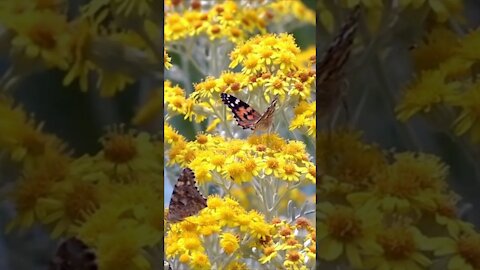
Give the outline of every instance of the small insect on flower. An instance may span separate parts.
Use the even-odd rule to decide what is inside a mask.
[[[66,240],[60,244],[53,258],[50,263],[49,270],[97,270],[98,266],[96,262],[96,256],[94,251],[90,248],[82,241],[75,237],[71,237]]]
[[[358,19],[360,11],[360,7],[358,4],[352,11],[347,20],[340,30],[338,34],[328,48],[317,65],[316,69],[318,73],[316,87],[317,87],[316,98],[319,105],[319,116],[321,117],[331,112],[331,110],[335,108],[338,102],[343,95],[344,94],[341,87],[341,82],[343,81],[345,65],[349,58],[352,47],[353,41],[358,24]]]
[[[184,218],[195,215],[201,210],[207,206],[207,200],[201,193],[198,189],[196,185],[195,176],[194,172],[190,168],[185,168],[182,172],[174,187],[168,210],[167,222],[171,223],[175,223],[183,220]]]
[[[278,99],[277,95],[271,102],[271,103],[265,112],[261,114],[255,110],[247,103],[231,95],[225,93],[221,93],[221,97],[224,104],[225,104],[231,109],[238,124],[240,126],[244,129],[250,129],[255,131],[260,130],[266,130],[270,128],[272,124],[273,120],[273,115]]]

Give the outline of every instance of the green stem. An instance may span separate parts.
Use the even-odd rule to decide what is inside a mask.
[[[384,71],[385,70],[381,63],[381,62],[377,54],[373,60],[373,67],[376,75],[384,91],[379,91],[384,97],[384,101],[386,101],[387,108],[395,108],[395,100],[393,87],[390,84]],[[420,152],[422,148],[414,131],[410,123],[405,123],[406,131],[407,132],[402,132],[402,129],[399,129],[401,133],[403,133],[407,139],[410,146],[410,149],[414,149]],[[388,112],[394,120],[396,118],[393,110],[387,109]]]
[[[226,117],[222,117],[220,114],[213,105],[209,99],[208,102],[208,103],[212,109],[215,115],[220,119],[226,119]],[[227,122],[228,121],[222,121],[222,123],[224,126],[227,133],[228,133],[229,137],[233,138],[234,137],[232,132]],[[226,112],[225,110],[224,108],[224,112]]]

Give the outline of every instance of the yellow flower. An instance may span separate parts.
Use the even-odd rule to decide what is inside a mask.
[[[53,155],[63,153],[65,149],[65,145],[54,136],[41,132],[42,124],[36,124],[33,120],[28,118],[26,113],[19,107],[15,107],[8,101],[0,100],[0,118],[4,120],[0,124],[0,145],[3,149],[7,150],[13,160],[22,162],[28,164],[43,156],[52,154]]]
[[[115,72],[98,68],[93,69],[98,73],[98,79],[97,83],[100,90],[100,95],[103,97],[111,97],[118,92],[126,88],[126,86],[133,83],[134,81],[132,77],[126,74],[122,73]]]
[[[217,80],[213,77],[209,76],[203,81],[199,83],[195,84],[194,89],[195,87],[195,90],[201,98],[212,98],[214,94],[217,94],[221,92],[220,89],[221,86],[218,80]],[[224,78],[229,76],[229,73],[225,73],[221,75],[225,77]]]
[[[464,92],[460,94],[452,96],[446,101],[452,105],[461,109],[460,115],[456,119],[454,123],[455,127],[455,131],[456,135],[460,136],[468,132],[472,142],[476,143],[480,142],[480,84],[476,82],[471,88]]]
[[[381,246],[381,253],[373,254],[365,259],[365,265],[370,268],[395,269],[412,269],[419,270],[428,268],[432,261],[423,252],[433,250],[433,244],[431,240],[422,235],[418,229],[412,226],[399,225],[395,225],[390,227],[379,230],[376,239],[377,244]]]
[[[286,261],[285,259],[284,266],[285,266],[287,270],[307,270],[306,266],[304,264],[304,255],[295,250],[291,250],[287,252]]]
[[[32,226],[36,218],[35,211],[39,199],[47,196],[54,183],[54,179],[47,175],[43,175],[43,172],[36,175],[25,175],[18,183],[12,197],[17,211],[17,216],[10,223],[7,227],[7,231],[9,231],[15,227],[26,228]]]
[[[249,227],[250,227],[250,233],[255,237],[258,239],[263,239],[267,236],[270,235],[271,226],[267,224],[263,223],[256,222],[252,222]]]
[[[51,193],[48,197],[39,199],[37,212],[40,220],[46,224],[55,223],[51,234],[54,239],[71,229],[72,224],[84,221],[86,214],[94,211],[99,205],[98,192],[93,184],[86,182],[62,181],[61,183],[57,183],[52,189]]]
[[[276,1],[270,2],[266,7],[272,10],[270,11],[275,14],[274,21],[280,21],[285,20],[286,17],[292,16],[298,20],[309,23],[315,24],[315,12],[307,8],[301,1],[295,0],[288,1]]]
[[[289,85],[287,83],[284,76],[282,75],[278,75],[280,76],[276,76],[269,78],[269,79],[265,84],[266,89],[265,90],[265,95],[270,95],[274,96],[277,95],[281,97],[285,96],[288,90]]]
[[[76,224],[72,230],[75,234],[79,235],[81,239],[85,239],[92,242],[97,242],[101,235],[110,235],[113,231],[112,224],[118,227],[120,217],[126,209],[125,210],[125,205],[119,206],[111,204],[105,204],[98,209],[94,212],[87,215],[85,221],[80,224]]]
[[[366,207],[362,209],[338,205],[333,205],[329,203],[319,203],[317,207],[318,214],[325,217],[317,224],[318,234],[318,256],[323,259],[329,261],[334,261],[341,257],[342,254],[345,254],[350,264],[355,267],[359,268],[363,267],[364,262],[361,256],[364,250],[370,252],[379,251],[380,247],[375,241],[374,235],[381,227],[381,214],[374,208],[370,208]]]
[[[354,204],[358,205],[367,201],[380,206],[384,211],[391,212],[419,211],[426,208],[435,208],[435,196],[443,191],[445,187],[446,168],[436,156],[424,154],[416,155],[409,153],[402,153],[395,156],[396,161],[384,170],[379,172],[375,177],[372,189],[362,192],[354,193],[347,196],[348,200]]]
[[[242,73],[248,75],[268,72],[275,75],[279,70],[285,74],[291,71],[298,70],[300,67],[295,57],[300,51],[291,35],[285,34],[273,35],[275,34],[265,34],[267,35],[255,36],[233,50],[230,55],[232,61],[229,67],[233,68],[240,64],[243,66]],[[274,85],[278,87],[278,83],[274,83]]]
[[[204,253],[196,252],[192,254],[191,266],[192,264],[193,269],[203,270],[204,269],[206,270],[211,269],[211,265],[208,257]]]
[[[144,270],[151,269],[150,263],[144,255],[142,251],[142,248],[152,244],[161,239],[153,234],[144,227],[140,226],[123,226],[123,228],[119,228],[112,232],[99,236],[96,252],[98,259],[99,268],[108,270],[121,269],[123,268],[135,270]]]
[[[234,161],[230,161],[232,162],[225,165],[223,173],[226,179],[230,179],[238,183],[251,181],[253,176],[250,172],[246,171],[245,167],[241,164]]]
[[[476,30],[469,33],[461,40],[460,44],[460,48],[457,49],[458,55],[463,58],[470,60],[478,61],[480,59],[480,55],[478,51],[474,49],[479,47],[480,41],[480,31]]]
[[[14,19],[11,26],[16,34],[12,41],[12,45],[27,56],[26,57],[34,59],[40,59],[45,62],[48,66],[53,66],[64,69],[66,68],[69,54],[67,43],[70,37],[66,17],[57,13],[46,10],[44,11],[35,11],[22,14]]]
[[[452,95],[454,90],[452,83],[447,82],[445,79],[446,74],[439,70],[431,70],[427,71],[423,71],[420,76],[406,91],[401,101],[395,109],[399,120],[406,121],[414,115],[420,112],[429,113],[433,106],[441,103],[448,96]]]
[[[230,233],[222,233],[220,236],[221,240],[220,241],[220,245],[225,252],[225,253],[230,255],[231,254],[235,252],[239,247],[239,239],[234,235]]]
[[[167,144],[173,144],[181,141],[184,142],[185,142],[185,138],[177,133],[177,131],[169,125],[170,124],[165,123],[164,128],[164,137],[165,135],[164,142]]]
[[[167,52],[164,48],[164,66],[166,70],[167,68],[167,70],[171,68],[172,67],[171,60],[171,59],[167,53]]]
[[[455,33],[448,29],[442,27],[433,29],[428,35],[425,42],[417,46],[412,52],[413,56],[415,60],[416,69],[420,71],[421,70],[436,68],[438,67],[440,63],[452,57],[455,53],[455,48],[459,46],[459,40],[455,34]]]
[[[230,263],[227,267],[226,270],[249,270],[249,269],[245,263],[239,262],[234,262]]]
[[[123,182],[138,181],[141,176],[149,178],[154,178],[161,174],[162,167],[158,161],[158,157],[154,147],[152,138],[146,133],[141,133],[137,134],[134,130],[124,131],[122,126],[114,126],[101,140],[103,148],[93,159],[95,160],[90,172],[94,173],[103,172],[115,181]]]
[[[300,171],[297,165],[292,162],[288,160],[282,162],[280,169],[279,175],[281,179],[288,181],[299,181]]]
[[[70,85],[75,78],[78,78],[80,89],[87,92],[90,72],[94,70],[95,66],[89,56],[89,47],[93,39],[97,36],[95,24],[87,20],[78,19],[75,20],[69,25],[70,29],[75,29],[75,35],[72,36],[68,43],[69,49],[72,53],[72,58],[69,64],[68,71],[63,80],[63,85]]]
[[[369,184],[369,180],[386,165],[386,160],[382,151],[378,146],[366,144],[361,141],[359,132],[338,131],[330,135],[322,132],[317,142],[317,157],[321,172],[337,179],[342,183],[347,183],[357,188]]]
[[[259,262],[263,264],[267,263],[273,259],[273,258],[277,257],[277,252],[275,247],[270,245],[263,248],[263,255],[259,260]]]
[[[201,242],[199,238],[192,234],[188,237],[184,238],[183,242],[181,242],[186,250],[192,251],[199,250],[199,249],[201,246]]]
[[[472,230],[460,231],[450,235],[452,237],[438,237],[433,240],[436,244],[436,249],[434,254],[437,256],[447,256],[448,260],[447,269],[451,270],[456,269],[476,269],[480,268],[480,235]]]

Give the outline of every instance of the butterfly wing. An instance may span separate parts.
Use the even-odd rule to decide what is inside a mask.
[[[71,237],[66,240],[60,244],[53,259],[51,260],[49,270],[97,270],[98,266],[96,262],[96,256],[93,250],[88,247],[84,242],[75,237]]]
[[[278,100],[278,96],[275,96],[271,103],[267,109],[264,113],[258,120],[255,124],[255,130],[263,130],[267,129],[272,125],[273,119],[273,115],[275,111],[277,102]]]
[[[169,207],[167,218],[167,222],[173,223],[178,222],[189,216],[195,215],[201,210],[207,206],[206,199],[199,191],[196,185],[195,176],[192,170],[186,167],[182,172],[174,188],[170,202]]]
[[[341,94],[340,83],[344,75],[344,68],[350,54],[354,38],[358,24],[358,19],[360,11],[360,6],[357,5],[349,16],[345,24],[343,25],[338,34],[328,48],[326,52],[316,66],[318,74],[317,79],[317,100],[320,108],[324,108],[324,111],[328,110],[339,98]]]
[[[228,106],[232,111],[237,122],[244,130],[248,128],[254,130],[256,124],[262,116],[261,114],[254,110],[251,106],[239,99],[231,95],[225,93],[221,93],[221,98],[224,104]]]

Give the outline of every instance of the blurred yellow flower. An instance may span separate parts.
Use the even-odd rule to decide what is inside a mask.
[[[376,237],[376,242],[382,248],[380,253],[370,255],[365,261],[365,265],[370,268],[378,269],[380,267],[384,269],[416,269],[421,270],[429,267],[432,263],[425,253],[427,251],[431,251],[433,248],[433,244],[431,240],[422,235],[418,229],[412,226],[394,225],[395,226],[385,228],[379,231]]]
[[[318,215],[322,218],[317,225],[318,241],[318,256],[323,259],[329,261],[335,261],[345,254],[350,264],[355,267],[360,268],[364,267],[364,262],[361,256],[364,252],[374,252],[380,250],[380,246],[375,241],[375,235],[381,228],[381,213],[374,208],[369,207],[361,208],[356,208],[340,205],[333,205],[330,203],[326,202],[317,204]]]

